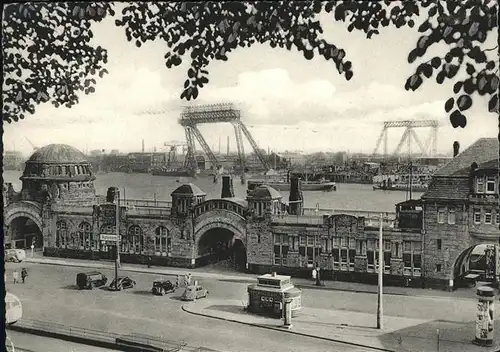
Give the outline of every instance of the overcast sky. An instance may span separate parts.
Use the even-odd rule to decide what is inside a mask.
[[[343,24],[335,23],[326,16],[322,18],[326,39],[346,50],[348,59],[353,62],[354,78],[348,81],[336,71],[334,64],[318,57],[308,61],[298,52],[261,45],[239,49],[229,54],[228,62],[214,62],[210,64],[210,83],[202,89],[196,103],[237,102],[243,109],[243,119],[261,148],[282,151],[286,150],[372,152],[382,128],[382,121],[391,120],[436,119],[441,123],[437,151],[451,153],[453,141],[459,140],[463,148],[481,137],[495,137],[498,133],[496,117],[486,111],[486,98],[477,96],[469,113],[468,127],[464,129],[453,129],[443,109],[444,102],[451,94],[452,84],[438,85],[434,79],[428,80],[418,92],[404,91],[404,82],[416,67],[407,63],[407,57],[419,36],[415,29],[382,29],[381,34],[369,40],[361,33],[349,33]],[[164,63],[166,44],[160,41],[137,48],[134,43],[127,42],[123,28],[114,27],[114,18],[94,25],[95,42],[107,48],[110,61],[107,66],[109,74],[97,82],[96,92],[89,97],[82,94],[79,106],[69,109],[64,107],[56,109],[49,104],[38,106],[35,114],[18,123],[4,126],[4,149],[17,149],[29,156],[33,149],[25,137],[38,147],[52,143],[70,144],[82,150],[103,149],[118,149],[124,152],[140,150],[142,138],[148,151],[157,146],[159,151],[167,140],[185,140],[183,129],[177,123],[181,107],[188,103],[179,99],[186,76],[188,60],[179,67],[167,69]],[[231,148],[235,150],[235,140],[232,125],[201,125],[201,130],[210,146],[218,150],[220,137],[222,150],[226,150],[226,140],[229,135]],[[394,150],[402,135],[403,128],[389,131],[389,150]],[[423,128],[417,132],[421,140],[425,141],[430,131]],[[429,54],[439,53],[439,47]]]

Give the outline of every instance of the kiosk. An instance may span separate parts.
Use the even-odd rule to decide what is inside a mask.
[[[301,308],[301,290],[295,287],[291,281],[291,277],[273,273],[263,275],[258,278],[258,284],[253,284],[248,286],[248,311],[257,314],[265,315],[274,318],[279,318],[283,317],[284,300],[290,301],[291,315],[293,317],[297,316]]]

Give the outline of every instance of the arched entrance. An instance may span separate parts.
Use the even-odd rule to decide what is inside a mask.
[[[234,232],[226,228],[211,228],[202,234],[198,242],[198,255],[197,266],[212,265],[222,268],[241,271],[245,270],[246,264],[246,249],[242,240],[236,236]]]
[[[500,274],[500,272],[497,272],[500,268],[497,263],[500,263],[500,258],[497,258],[498,246],[497,244],[478,244],[468,248],[461,252],[457,258],[453,267],[453,275],[455,288],[476,286],[476,282],[491,283],[496,281],[496,279]]]
[[[10,236],[10,243],[5,243],[6,247],[10,246],[11,248],[22,249],[30,249],[32,244],[35,249],[43,249],[43,238],[41,230],[35,221],[28,217],[22,216],[18,216],[13,219],[10,223],[8,229]]]

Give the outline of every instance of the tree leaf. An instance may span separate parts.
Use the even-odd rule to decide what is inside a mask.
[[[452,97],[448,99],[445,104],[445,110],[447,113],[450,112],[454,105],[454,98]]]
[[[459,110],[455,110],[450,116],[450,121],[453,127],[455,128],[459,127],[464,128],[466,125],[466,118]]]
[[[488,103],[488,108],[489,112],[495,113],[499,113],[499,103],[498,94],[494,94],[490,99]]]
[[[463,83],[464,82],[459,81],[457,82],[456,82],[453,88],[453,91],[456,95],[459,92],[462,87]]]
[[[457,105],[460,110],[463,111],[467,110],[468,109],[472,106],[472,98],[468,95],[461,95],[458,99],[457,101]]]
[[[472,75],[476,71],[474,67],[474,66],[469,63],[467,63],[466,66],[466,70],[467,74]]]

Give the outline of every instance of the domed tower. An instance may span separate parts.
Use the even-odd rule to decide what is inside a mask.
[[[175,190],[171,194],[172,200],[171,215],[186,215],[190,212],[188,211],[197,204],[204,202],[206,198],[206,194],[197,186],[191,183],[187,183],[182,185]]]
[[[94,176],[92,170],[91,165],[83,153],[71,146],[63,144],[51,144],[36,150],[25,164],[25,168],[23,174],[20,178],[22,182],[21,198],[42,203],[47,202],[51,202],[69,204],[80,204],[84,205],[93,203],[95,200]]]
[[[253,217],[260,218],[265,218],[271,215],[278,214],[281,210],[282,199],[282,195],[278,191],[271,187],[266,185],[261,185],[248,192],[247,197],[248,205],[248,209],[253,213]]]

